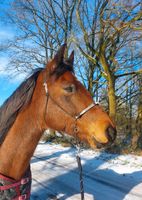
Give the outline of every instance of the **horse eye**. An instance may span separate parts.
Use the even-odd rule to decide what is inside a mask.
[[[64,88],[65,91],[69,93],[71,93],[75,92],[75,86],[74,85],[70,85],[70,86]]]

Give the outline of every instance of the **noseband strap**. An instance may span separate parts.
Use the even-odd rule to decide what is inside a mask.
[[[81,117],[92,108],[96,105],[95,104],[93,101],[93,103],[88,106],[88,107],[83,110],[77,115],[75,117],[76,120],[80,118]]]

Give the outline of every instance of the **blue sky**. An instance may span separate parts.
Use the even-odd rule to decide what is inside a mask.
[[[6,76],[4,77],[0,76],[0,105],[10,96],[18,85],[18,83],[16,82],[11,82]]]
[[[16,77],[14,77],[10,76],[8,71],[6,69],[7,63],[8,65],[9,58],[7,53],[0,52],[0,105],[9,97],[18,86],[21,83],[22,79],[20,76]],[[15,32],[13,25],[8,24],[3,20],[1,18],[0,22],[0,46],[1,44],[3,45],[7,39],[12,39],[16,33]],[[5,0],[1,3],[0,4],[0,17],[2,18],[5,17],[3,12],[6,8],[7,10],[8,2],[11,1],[13,0],[9,0],[5,1]]]
[[[16,78],[12,78],[14,77],[9,76],[9,72],[6,69],[6,65],[7,67],[8,61],[9,59],[7,54],[6,53],[2,53],[1,55],[0,53],[0,105],[9,97],[19,84],[20,82],[21,81]],[[9,28],[10,27],[5,26],[4,28],[3,24],[0,23],[0,42],[2,45],[5,41],[5,39],[11,39],[12,36],[13,38],[14,33],[10,32],[12,33],[10,35]]]
[[[18,75],[14,77],[10,77],[9,74],[9,73],[6,69],[7,63],[8,65],[9,58],[7,53],[1,53],[0,51],[0,105],[2,105],[2,104],[12,93],[19,85],[22,81],[23,81],[24,77],[23,75]],[[7,39],[11,39],[14,38],[15,34],[16,36],[18,32],[17,32],[16,28],[14,28],[13,24],[11,25],[5,22],[2,18],[5,18],[4,10],[7,10],[8,4],[8,3],[14,1],[12,0],[3,0],[1,1],[0,2],[0,44],[4,44],[5,43]],[[141,48],[141,43],[139,43],[139,44]],[[129,68],[128,70],[130,70]]]

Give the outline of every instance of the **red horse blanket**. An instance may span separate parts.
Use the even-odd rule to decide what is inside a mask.
[[[15,180],[8,177],[6,177],[0,174],[0,200],[28,200],[30,199],[31,183],[31,172],[32,171],[28,170],[22,179],[18,181],[15,181]]]

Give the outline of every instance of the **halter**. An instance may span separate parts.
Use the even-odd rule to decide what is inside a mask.
[[[81,200],[84,200],[84,189],[82,171],[81,159],[79,153],[80,155],[81,148],[80,144],[77,138],[78,129],[77,124],[77,120],[79,119],[85,114],[92,108],[99,103],[96,104],[95,102],[92,103],[84,109],[77,115],[73,117],[70,113],[69,113],[62,107],[53,99],[52,98],[49,94],[48,91],[47,83],[45,82],[44,81],[43,85],[45,89],[45,91],[47,98],[45,110],[45,115],[46,117],[46,113],[48,101],[48,97],[50,97],[55,104],[62,110],[69,115],[75,119],[74,127],[73,130],[73,134],[75,137],[76,141],[76,145],[74,145],[77,150],[76,154],[76,158],[78,166],[80,178],[80,186]]]
[[[75,121],[76,123],[79,118],[80,118],[92,108],[98,104],[97,102],[97,104],[94,102],[92,103],[80,112],[78,115],[74,116],[73,116],[69,113],[62,107],[49,95],[48,90],[47,84],[45,81],[43,84],[47,98],[49,96],[59,108],[61,108],[65,113],[69,115],[75,119]],[[47,107],[47,102],[46,104],[46,109]],[[47,100],[48,102],[48,99]]]

